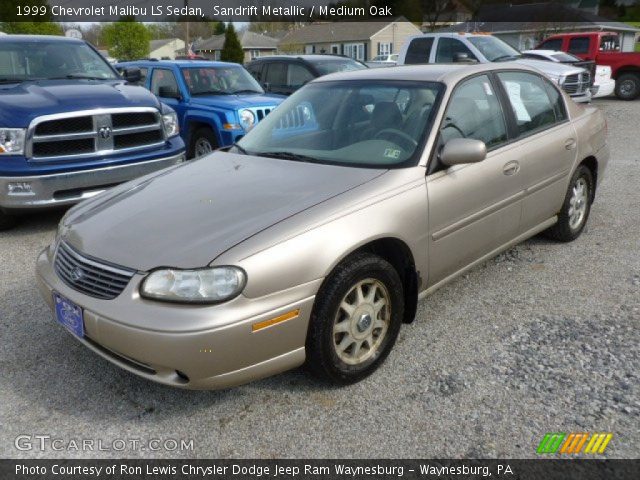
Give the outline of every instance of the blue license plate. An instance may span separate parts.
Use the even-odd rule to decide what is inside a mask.
[[[66,298],[54,292],[53,296],[55,307],[56,320],[75,335],[81,338],[84,337],[84,326],[82,309]]]

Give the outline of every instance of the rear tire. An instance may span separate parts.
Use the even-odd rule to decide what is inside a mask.
[[[216,136],[210,128],[204,127],[199,128],[192,134],[189,149],[189,159],[196,159],[211,153],[218,148]]]
[[[558,219],[557,223],[545,231],[545,235],[551,239],[563,242],[567,242],[575,240],[582,232],[587,222],[590,211],[591,204],[594,197],[594,180],[591,171],[584,165],[580,165],[576,170],[573,175],[568,188],[563,205],[558,215]]]
[[[640,74],[632,73],[624,73],[615,79],[615,93],[618,98],[624,100],[632,100],[636,98],[640,95]]]
[[[357,253],[344,260],[325,280],[317,296],[310,320],[306,343],[306,368],[316,376],[333,384],[344,385],[360,381],[378,368],[388,355],[396,340],[403,319],[404,299],[402,282],[395,268],[388,261],[369,253]]]
[[[18,220],[15,216],[12,216],[0,211],[0,231],[8,230],[12,228],[17,224]]]

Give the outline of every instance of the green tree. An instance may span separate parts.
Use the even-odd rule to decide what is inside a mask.
[[[63,29],[58,23],[50,22],[2,22],[0,25],[0,31],[10,34],[46,35],[63,35]]]
[[[214,35],[218,35],[225,34],[227,28],[225,23],[223,22],[216,22],[215,27],[214,25],[213,33]]]
[[[225,39],[221,53],[221,60],[231,62],[243,64],[244,58],[244,52],[241,45],[232,23],[229,23],[226,29],[225,35]]]
[[[109,50],[109,54],[113,57],[121,61],[133,60],[148,57],[150,50],[150,43],[151,35],[144,24],[135,22],[132,18],[124,17],[119,21],[105,26],[102,33],[102,37]]]

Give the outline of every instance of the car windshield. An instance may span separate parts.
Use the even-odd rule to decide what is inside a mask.
[[[0,46],[0,82],[74,78],[83,79],[110,80],[119,78],[102,56],[85,43],[65,42],[54,42],[50,43],[27,41],[1,41]]]
[[[506,61],[516,59],[521,57],[521,53],[502,40],[492,36],[472,36],[468,38],[470,43],[478,49],[487,60],[491,62],[498,61]]]
[[[365,65],[352,59],[346,58],[334,58],[336,59],[318,60],[312,63],[321,75],[325,75],[338,72],[359,70],[367,68]]]
[[[354,81],[314,82],[299,90],[280,105],[250,132],[238,142],[238,150],[244,153],[290,160],[376,168],[397,168],[416,164],[425,138],[429,131],[444,88],[440,83],[426,82],[378,80]]]
[[[192,96],[205,95],[217,95],[244,94],[257,93],[262,94],[264,91],[256,80],[243,68],[239,66],[225,66],[223,67],[195,67],[183,68],[182,72],[190,93]]]

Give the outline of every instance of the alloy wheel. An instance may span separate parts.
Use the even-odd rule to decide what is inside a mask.
[[[574,184],[569,202],[569,208],[568,212],[569,222],[569,226],[572,230],[576,230],[580,227],[586,216],[588,205],[588,185],[586,179],[583,177],[579,177]]]

